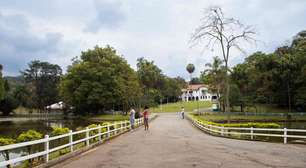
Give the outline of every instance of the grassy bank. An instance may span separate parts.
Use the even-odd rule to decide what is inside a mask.
[[[246,121],[255,122],[259,122],[257,121],[264,122],[270,122],[268,121],[276,122],[283,121],[287,120],[286,116],[271,116],[255,115],[257,116],[249,115],[235,115],[231,114],[230,116],[230,120],[233,122],[248,122]],[[200,116],[206,120],[216,122],[226,122],[228,118],[229,117],[225,114],[217,113],[219,114],[208,113],[204,113],[204,114]],[[306,121],[306,116],[291,116],[291,120],[296,121]]]
[[[187,114],[195,120],[199,121],[200,123],[205,124],[217,126],[224,127],[241,127],[248,128],[252,127],[257,128],[280,128],[280,126],[279,124],[270,122],[271,123],[261,122],[251,122],[233,123],[218,123],[219,120],[214,120],[210,119],[204,115],[198,115],[191,113],[193,114]]]
[[[268,113],[286,113],[288,112],[288,108],[283,108],[276,105],[262,104],[257,104],[254,106],[248,106],[244,108],[244,111],[247,112],[251,112]],[[240,112],[241,110],[240,106],[234,106],[232,109],[233,112]]]
[[[109,121],[117,121],[128,120],[129,118],[129,116],[127,115],[122,115],[118,114],[114,115],[108,114],[100,114],[102,115],[97,115],[89,118],[89,119],[94,120]]]
[[[207,101],[192,101],[188,102],[184,102],[170,103],[161,105],[155,108],[150,108],[151,112],[157,113],[164,112],[177,112],[181,111],[181,107],[184,107],[186,112],[190,112],[196,109],[210,108],[211,106],[211,102]]]

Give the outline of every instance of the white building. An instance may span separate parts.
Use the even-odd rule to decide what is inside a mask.
[[[207,86],[203,84],[195,84],[193,85],[189,85],[188,88],[182,89],[182,93],[181,97],[182,101],[210,101],[215,100],[217,99],[217,95],[210,92],[209,91]]]
[[[61,100],[60,102],[47,106],[46,105],[46,109],[51,110],[62,110],[64,108],[64,104]]]

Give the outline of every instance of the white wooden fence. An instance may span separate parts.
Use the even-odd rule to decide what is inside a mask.
[[[265,128],[255,128],[251,127],[251,128],[230,127],[223,127],[206,124],[200,122],[187,115],[187,119],[189,119],[192,123],[194,125],[203,131],[207,132],[211,134],[215,134],[219,136],[226,137],[230,136],[231,135],[239,135],[250,136],[250,139],[253,140],[255,136],[270,137],[278,137],[283,138],[283,143],[287,145],[287,142],[288,138],[305,139],[306,139],[306,135],[294,135],[291,133],[306,133],[306,130],[298,129],[289,129],[285,128],[281,129]]]
[[[0,152],[8,151],[20,148],[44,143],[44,150],[34,153],[28,154],[28,155],[3,161],[0,162],[0,167],[11,165],[35,158],[43,156],[46,163],[49,162],[49,154],[60,150],[69,147],[71,153],[74,151],[75,145],[80,143],[85,142],[86,146],[90,146],[90,140],[98,138],[98,142],[100,142],[111,137],[129,130],[131,126],[129,121],[120,121],[122,122],[117,122],[104,126],[98,125],[98,127],[90,128],[87,127],[85,130],[76,131],[74,132],[70,131],[69,133],[53,137],[49,137],[49,135],[45,135],[45,138],[37,140],[20,143],[9,145],[4,146],[0,146]],[[58,140],[69,137],[69,142],[53,148],[50,148],[50,141]],[[86,134],[85,138],[77,140],[73,140],[73,135],[77,135],[80,134]],[[143,124],[143,119],[141,118],[135,120],[135,127],[139,126]],[[95,131],[99,133],[91,133]],[[107,131],[101,131],[105,129]]]

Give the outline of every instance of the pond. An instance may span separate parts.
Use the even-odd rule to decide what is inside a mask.
[[[84,119],[65,119],[60,117],[52,118],[27,118],[16,117],[12,118],[0,118],[0,136],[3,137],[10,137],[15,139],[21,133],[25,131],[27,131],[31,129],[35,130],[43,134],[43,135],[47,134],[51,135],[50,134],[52,131],[52,127],[66,127],[74,131],[78,129],[82,129],[91,124],[101,124],[102,122],[93,121]],[[18,148],[18,149],[10,151],[9,154],[11,159],[19,157],[26,154],[26,148]],[[1,161],[5,160],[2,154],[0,154],[0,161]],[[40,146],[37,146],[38,149],[42,148],[41,144]],[[59,144],[54,144],[57,145]],[[18,165],[20,164],[15,164]]]
[[[0,118],[0,136],[10,137],[15,138],[21,133],[28,130],[32,129],[37,131],[43,134],[48,134],[52,131],[52,127],[67,127],[72,130],[76,130],[78,128],[85,127],[91,124],[98,123],[95,121],[93,121],[81,119],[75,119],[53,118],[4,118]]]

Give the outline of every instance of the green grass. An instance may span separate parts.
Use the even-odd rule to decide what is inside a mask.
[[[235,115],[231,114],[230,116],[230,120],[233,121],[239,121],[241,122],[246,121],[250,121],[254,122],[263,121],[263,122],[268,121],[278,122],[279,121],[283,121],[287,119],[286,116],[267,116],[259,115],[255,116],[247,115]],[[204,113],[204,114],[200,116],[206,120],[216,122],[222,122],[227,121],[228,117],[226,114],[222,114],[218,113],[219,114],[208,113]],[[291,120],[306,120],[306,116],[293,116],[292,115]]]
[[[261,104],[256,104],[256,108],[255,106],[251,106],[245,107],[244,111],[247,112],[251,112],[268,113],[284,113],[288,112],[288,109],[286,108],[282,108],[275,105]],[[234,112],[239,112],[241,111],[240,106],[234,106],[232,110]]]
[[[181,102],[173,103],[163,104],[161,108],[160,106],[153,108],[151,108],[150,111],[155,113],[166,112],[177,112],[181,111],[181,107],[183,107],[185,108],[185,112],[191,112],[199,107],[199,109],[206,108],[210,108],[212,104],[208,101],[192,101],[188,102]]]
[[[102,114],[100,115],[94,116],[89,119],[91,119],[105,121],[116,121],[127,120],[129,119],[128,115],[122,115],[118,114],[114,115],[106,114]]]

